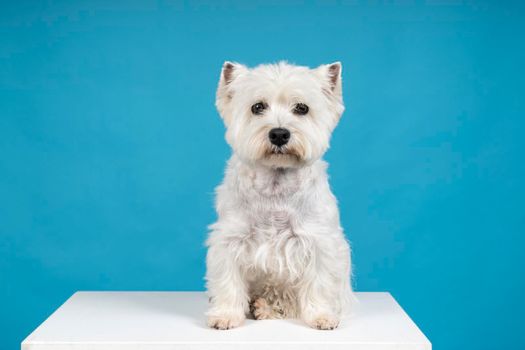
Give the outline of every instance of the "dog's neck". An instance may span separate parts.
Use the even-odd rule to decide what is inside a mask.
[[[241,182],[249,188],[264,196],[276,196],[291,195],[300,191],[302,187],[312,181],[316,181],[314,174],[317,162],[297,168],[273,168],[256,164],[247,164],[240,162],[236,175],[242,177]]]
[[[300,167],[271,167],[259,165],[250,165],[251,170],[257,175],[260,176],[267,177],[275,179],[284,179],[290,177],[295,177],[305,172],[308,172],[311,165]]]

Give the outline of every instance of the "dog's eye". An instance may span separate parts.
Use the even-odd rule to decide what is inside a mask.
[[[266,108],[266,104],[262,102],[259,102],[252,105],[251,110],[254,115],[259,115],[263,113],[263,112]]]
[[[309,109],[309,107],[305,104],[301,103],[297,103],[299,104],[296,104],[293,110],[293,113],[297,115],[305,115],[308,113]]]

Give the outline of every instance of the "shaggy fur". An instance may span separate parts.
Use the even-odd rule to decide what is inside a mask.
[[[281,63],[274,65],[262,65],[252,69],[239,64],[226,62],[223,67],[218,88],[216,104],[227,128],[226,139],[233,151],[223,182],[217,189],[216,207],[219,220],[211,226],[208,240],[207,269],[206,279],[210,302],[208,326],[219,329],[228,329],[241,325],[249,311],[257,319],[299,317],[312,327],[320,329],[335,329],[351,298],[350,273],[351,268],[350,249],[342,231],[336,199],[330,190],[326,172],[327,165],[321,158],[329,146],[330,137],[343,111],[340,62],[312,69]],[[272,128],[287,128],[291,134],[289,142],[279,148],[271,143],[268,134]],[[255,115],[250,107],[257,103],[262,103],[266,107],[262,113]],[[308,114],[298,115],[295,109],[298,103],[308,105]]]

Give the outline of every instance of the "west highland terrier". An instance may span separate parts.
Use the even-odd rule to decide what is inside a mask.
[[[262,65],[252,69],[238,63],[224,62],[216,97],[216,106],[226,126],[226,140],[233,150],[223,182],[216,190],[217,222],[210,226],[211,231],[207,243],[208,248],[206,281],[210,300],[207,323],[211,328],[228,329],[241,325],[250,311],[255,319],[290,318],[301,318],[311,327],[324,330],[336,328],[351,299],[350,275],[351,271],[350,248],[340,225],[337,201],[330,189],[326,172],[327,165],[321,158],[328,148],[331,134],[343,112],[341,66],[339,62],[312,69],[288,64]]]

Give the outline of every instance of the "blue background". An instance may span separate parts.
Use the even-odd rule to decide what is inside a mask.
[[[310,66],[342,60],[346,111],[333,136],[332,149],[327,153],[333,189],[340,202],[342,221],[354,250],[356,290],[391,292],[438,349],[524,349],[525,238],[524,182],[525,118],[524,95],[525,73],[525,8],[518,3],[462,1],[359,1],[291,2],[269,1],[247,4],[232,2],[125,1],[120,3],[55,1],[35,2],[1,2],[0,18],[0,348],[16,349],[20,341],[76,290],[203,290],[206,225],[214,221],[213,188],[221,181],[224,164],[230,152],[223,138],[224,128],[214,108],[214,94],[223,60],[235,60],[251,65],[283,59]]]

